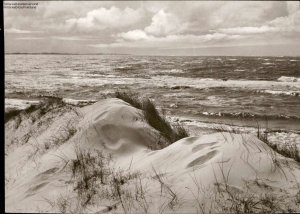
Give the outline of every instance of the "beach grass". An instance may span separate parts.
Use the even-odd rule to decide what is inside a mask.
[[[179,125],[179,124],[173,127],[170,123],[166,118],[166,117],[161,114],[160,114],[155,105],[154,102],[147,98],[142,99],[136,94],[131,93],[133,92],[121,92],[117,91],[115,95],[115,97],[121,99],[126,102],[132,105],[132,106],[141,110],[143,110],[144,116],[145,119],[148,124],[155,129],[160,132],[161,135],[167,140],[168,144],[170,144],[176,141],[189,136],[188,132],[183,126]]]
[[[295,143],[294,144],[290,143],[291,144],[285,143],[281,144],[283,145],[274,144],[276,143],[271,143],[268,138],[268,132],[266,131],[262,132],[259,126],[257,128],[257,136],[261,141],[265,143],[269,146],[276,152],[284,156],[285,157],[294,159],[296,162],[300,163],[300,157],[298,149]]]
[[[56,105],[60,106],[64,104],[63,99],[59,97],[49,97],[51,96],[44,98],[44,100],[40,102],[40,103],[36,105],[32,105],[29,107],[28,108],[19,110],[20,109],[16,109],[6,112],[5,113],[5,123],[6,123],[12,119],[23,114],[27,115],[39,110],[39,113],[41,116],[47,113],[50,108]]]

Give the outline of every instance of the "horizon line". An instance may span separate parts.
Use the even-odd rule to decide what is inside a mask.
[[[22,55],[20,54],[29,55],[121,55],[140,56],[160,56],[187,57],[195,57],[199,56],[208,57],[300,57],[300,55],[297,56],[293,55],[280,55],[276,56],[272,55],[166,55],[144,54],[140,54],[120,53],[69,53],[49,52],[39,52],[33,53],[35,52],[12,52],[10,53],[3,53],[6,55]]]

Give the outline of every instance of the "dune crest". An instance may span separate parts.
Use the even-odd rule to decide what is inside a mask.
[[[81,141],[87,143],[89,147],[96,148],[103,148],[120,155],[134,152],[138,149],[146,148],[157,141],[159,137],[159,133],[147,124],[144,120],[142,111],[133,107],[121,100],[112,98],[113,99],[107,99],[82,109],[83,114],[85,115],[80,125],[84,127],[80,142]]]

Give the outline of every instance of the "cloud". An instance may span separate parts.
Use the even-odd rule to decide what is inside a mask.
[[[20,34],[24,34],[39,33],[43,33],[40,31],[36,31],[24,30],[13,28],[8,28],[10,29],[5,29],[3,30],[7,33]]]
[[[122,39],[132,41],[142,40],[146,40],[152,37],[146,34],[148,33],[146,33],[142,30],[134,30],[132,31],[131,31],[120,33],[117,35],[117,37]]]
[[[157,36],[161,36],[178,33],[179,32],[183,30],[185,26],[185,24],[181,23],[179,19],[174,15],[170,13],[167,13],[163,10],[159,10],[152,18],[152,23],[143,30],[148,33]]]
[[[203,35],[170,35],[163,37],[156,37],[148,34],[141,30],[130,31],[125,33],[121,33],[117,35],[118,41],[108,44],[101,43],[103,44],[89,45],[95,47],[101,48],[106,47],[104,48],[113,47],[131,47],[154,48],[159,48],[178,47],[191,48],[197,46],[201,47],[207,45],[217,44],[221,41],[227,41],[241,39],[246,37],[238,35],[228,35],[220,33],[215,33]]]
[[[86,16],[81,18],[73,18],[66,20],[67,28],[80,31],[94,31],[101,30],[109,28],[120,28],[135,24],[142,18],[142,11],[139,9],[135,10],[127,7],[123,10],[113,6],[109,9],[103,8],[105,7],[88,12]]]
[[[275,32],[279,30],[275,27],[265,26],[266,25],[259,27],[245,27],[227,28],[223,28],[216,31],[219,32],[229,34],[258,34],[270,32]]]
[[[65,18],[78,17],[86,15],[88,12],[93,10],[96,8],[100,8],[105,6],[109,6],[110,2],[98,1],[80,1],[79,3],[75,1],[46,1],[44,2],[39,2],[39,6],[37,8],[38,12],[41,12],[43,19],[52,18],[56,19],[57,17],[58,19]]]
[[[290,14],[292,14],[298,11],[300,6],[299,3],[300,5],[299,1],[293,1],[295,2],[291,1],[287,1],[286,3],[288,12]]]
[[[294,33],[296,34],[300,32],[300,12],[299,8],[295,7],[295,4],[289,4],[292,2],[287,3],[287,5],[289,5],[288,9],[288,13],[286,16],[276,17],[275,19],[264,22],[264,24],[260,26],[242,26],[231,28],[221,28],[214,31],[229,34],[242,34],[240,35],[248,34],[257,35],[262,34],[277,33],[281,33],[281,35]],[[276,35],[272,35],[272,37],[274,36]]]
[[[86,38],[75,36],[53,36],[50,38],[58,40],[71,41],[81,41],[90,40],[94,40],[91,38]]]
[[[41,40],[46,38],[44,37],[20,37],[16,38],[16,40]]]
[[[200,46],[209,44],[217,43],[221,41],[236,40],[241,39],[246,37],[240,35],[241,31],[249,30],[255,30],[253,29],[225,29],[211,33],[202,34],[198,35],[186,33],[184,33],[187,29],[189,27],[189,23],[183,21],[178,18],[172,13],[166,12],[163,9],[156,12],[153,16],[150,24],[143,29],[137,29],[125,32],[119,33],[115,35],[116,41],[109,44],[103,44],[93,45],[93,47],[150,47],[158,47],[177,46],[192,47],[196,45]],[[229,31],[233,31],[230,33]]]
[[[273,20],[268,23],[269,25],[274,27],[278,29],[278,31],[286,32],[290,32],[292,31],[296,32],[300,32],[300,10],[297,11],[292,13],[288,16],[283,17],[279,17]]]
[[[249,1],[241,2],[231,1],[229,2],[224,2],[220,6],[209,11],[209,15],[207,17],[207,22],[210,28],[229,28],[249,26],[259,26],[265,23],[266,21],[271,20],[275,17],[277,17],[277,14],[274,14],[273,9],[274,11],[274,4],[281,4],[279,1],[279,3],[268,1]],[[283,7],[282,10],[286,10]]]
[[[130,41],[145,40],[154,40],[158,39],[155,37],[165,37],[169,35],[175,35],[181,32],[187,26],[184,24],[182,24],[176,16],[170,13],[166,13],[164,10],[160,10],[154,14],[151,21],[150,25],[145,27],[144,30],[138,29],[126,32],[124,32],[117,34],[117,37],[126,40]]]
[[[50,50],[54,46],[72,49],[72,45],[79,47],[78,52],[82,51],[82,46],[89,47],[116,47],[116,52],[123,47],[132,47],[141,49],[152,48],[176,48],[214,46],[270,44],[295,44],[300,42],[300,21],[299,2],[251,1],[232,2],[228,1],[181,1],[177,2],[165,1],[124,1],[78,2],[74,1],[62,2],[51,1],[49,2],[40,2],[36,10],[10,10],[4,9],[4,20],[7,48],[22,48],[22,39],[40,39],[42,34],[46,39],[38,41]],[[31,45],[32,50],[40,50],[33,41]],[[8,39],[12,42],[7,43]]]

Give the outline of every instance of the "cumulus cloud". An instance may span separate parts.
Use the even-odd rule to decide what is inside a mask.
[[[150,25],[146,26],[143,30],[141,29],[132,30],[127,32],[123,32],[118,34],[117,35],[118,38],[130,41],[145,40],[153,40],[158,39],[155,37],[165,37],[171,35],[175,35],[179,33],[185,29],[186,25],[186,24],[181,23],[181,21],[174,15],[170,13],[168,13],[163,10],[160,10],[154,14],[151,21]]]
[[[93,10],[87,13],[86,17],[77,18],[73,18],[66,20],[66,24],[70,29],[74,29],[80,31],[90,31],[101,30],[109,28],[120,28],[135,24],[142,18],[142,11],[139,9],[135,10],[128,7],[122,10],[114,6],[108,9],[103,7],[102,8]]]
[[[165,12],[163,9],[156,12],[153,16],[150,24],[143,29],[137,29],[129,31],[116,34],[117,41],[110,44],[103,44],[93,45],[96,47],[119,47],[123,46],[130,47],[136,47],[140,46],[145,47],[159,47],[176,46],[180,46],[191,47],[197,45],[204,45],[210,43],[216,43],[220,41],[229,40],[234,40],[243,38],[243,36],[239,35],[239,31],[230,33],[225,30],[224,28],[224,32],[220,31],[212,33],[197,35],[186,33],[184,33],[189,26],[187,22],[182,21],[173,14],[168,12]]]
[[[278,29],[279,31],[286,32],[294,31],[296,32],[300,32],[300,10],[297,11],[293,13],[288,16],[283,17],[279,17],[273,20],[268,23],[269,25],[274,27]]]
[[[177,2],[163,1],[147,1],[143,2],[127,1],[122,2],[116,1],[102,2],[78,2],[74,1],[62,2],[50,1],[52,2],[40,2],[37,10],[4,10],[4,23],[6,36],[6,41],[11,40],[13,45],[17,37],[31,39],[39,38],[39,33],[43,32],[42,36],[52,41],[43,43],[48,49],[52,46],[60,47],[63,41],[67,41],[68,47],[80,43],[82,47],[122,47],[157,48],[161,47],[166,48],[194,47],[236,45],[250,45],[275,43],[282,44],[290,44],[299,43],[300,33],[300,21],[299,2],[251,1],[232,2],[224,1],[181,1]],[[36,49],[34,41],[31,49]],[[17,48],[17,44],[12,47]]]
[[[186,26],[186,24],[181,23],[179,19],[174,15],[170,13],[165,12],[164,10],[159,10],[152,18],[152,23],[148,26],[145,28],[145,32],[157,36],[161,36],[178,33],[179,32],[183,30]]]
[[[120,33],[116,36],[119,38],[121,38],[125,40],[137,41],[138,40],[146,40],[152,37],[148,35],[142,30],[134,30],[132,31],[131,31]]]

